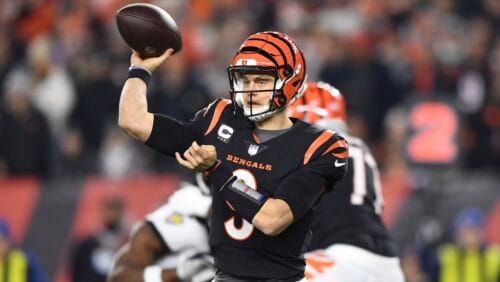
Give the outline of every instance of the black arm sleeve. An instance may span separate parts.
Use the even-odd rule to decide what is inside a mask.
[[[249,222],[252,222],[254,217],[265,203],[266,197],[256,190],[252,188],[247,185],[241,180],[237,179],[236,176],[233,176],[233,180],[229,180],[227,184],[225,184],[220,192],[223,196],[235,210],[235,212],[241,216]]]
[[[220,165],[209,173],[206,178],[209,183],[213,184],[213,188],[212,195],[220,193],[224,198],[235,210],[235,212],[251,223],[253,218],[265,202],[265,198],[262,194],[251,188],[242,181],[237,179],[232,173],[231,170],[224,166],[224,164],[218,164]]]
[[[320,177],[310,177],[307,173],[297,172],[282,183],[281,184],[273,198],[285,200],[290,207],[295,221],[304,216],[314,205],[325,189],[325,185],[326,181]]]
[[[159,114],[155,114],[151,135],[145,143],[147,145],[153,149],[167,155],[173,156],[176,151],[182,153],[192,144],[193,140],[199,143],[203,143],[203,139],[201,131],[197,123],[193,122],[188,123],[184,123],[164,115]]]
[[[206,175],[206,179],[208,183],[213,184],[213,189],[217,190],[212,192],[215,193],[218,191],[220,191],[224,188],[223,186],[228,184],[228,182],[231,178],[233,175],[232,171],[228,168],[222,163],[221,164],[208,174]]]
[[[336,182],[343,178],[346,172],[347,165],[339,167],[334,166],[335,157],[329,153],[294,172],[280,184],[273,198],[281,199],[288,203],[294,216],[294,220],[298,220],[310,211],[317,201],[322,193],[331,189]]]

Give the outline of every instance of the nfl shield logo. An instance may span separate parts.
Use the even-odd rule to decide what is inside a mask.
[[[259,146],[254,144],[250,144],[248,150],[248,154],[251,156],[253,156],[258,153],[259,149]]]

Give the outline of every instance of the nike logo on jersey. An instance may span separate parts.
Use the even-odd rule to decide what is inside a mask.
[[[346,165],[347,162],[339,162],[338,158],[336,161],[335,159],[334,166],[337,167],[342,167],[342,166]]]

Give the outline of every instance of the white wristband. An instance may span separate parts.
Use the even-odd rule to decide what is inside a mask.
[[[149,266],[145,268],[143,272],[143,276],[144,282],[162,282],[162,269],[160,266],[154,265],[153,266]]]

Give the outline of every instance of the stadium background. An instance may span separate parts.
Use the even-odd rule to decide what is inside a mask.
[[[402,258],[411,258],[415,249],[422,245],[433,246],[451,240],[453,217],[464,207],[479,207],[486,215],[485,235],[489,242],[500,243],[500,2],[493,0],[354,0],[273,1],[215,0],[164,0],[152,2],[168,10],[178,22],[183,36],[183,50],[155,73],[150,91],[150,110],[185,120],[215,97],[227,95],[226,67],[241,42],[253,31],[276,29],[292,35],[305,52],[310,80],[324,80],[338,87],[346,97],[351,132],[367,141],[379,164],[386,204],[383,217],[399,245]],[[130,52],[117,33],[114,18],[115,11],[131,1],[107,0],[13,0],[0,2],[0,93],[2,114],[0,120],[0,215],[9,221],[15,242],[34,251],[51,281],[69,281],[68,262],[74,241],[100,229],[100,207],[106,199],[119,198],[125,203],[128,226],[163,202],[189,173],[177,167],[174,161],[130,140],[116,126],[119,92],[127,71]]]

